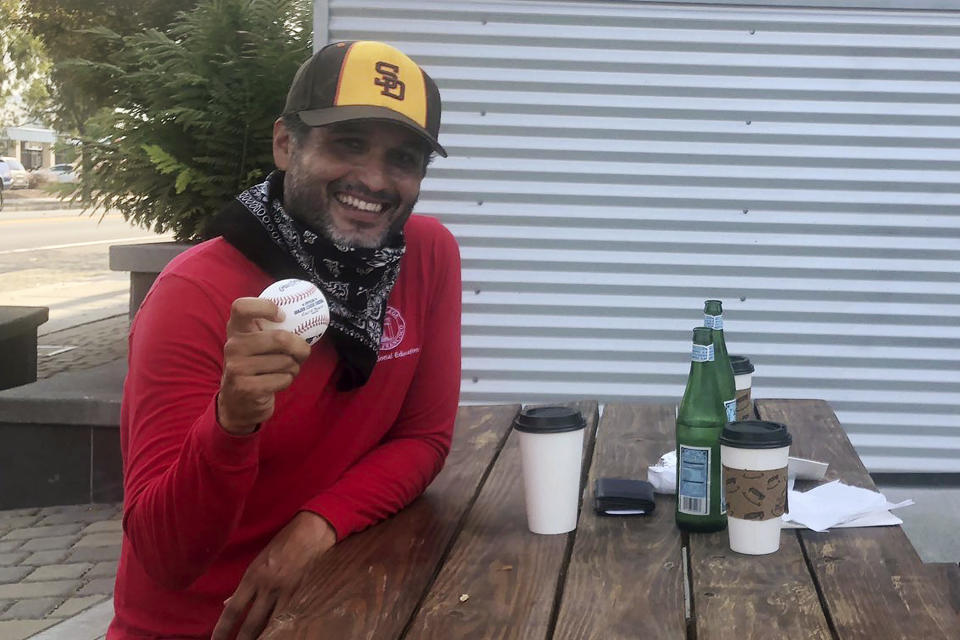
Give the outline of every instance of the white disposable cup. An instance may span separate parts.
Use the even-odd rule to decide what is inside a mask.
[[[535,433],[516,430],[520,440],[525,503],[528,526],[531,532],[539,534],[559,534],[576,529],[580,492],[581,464],[582,460],[584,427],[572,431]]]
[[[752,412],[751,385],[752,383],[752,373],[746,373],[734,376],[735,380],[737,420],[743,420],[750,419]]]
[[[753,404],[751,394],[752,378],[755,368],[745,356],[739,356],[731,354],[730,358],[733,366],[736,394],[736,417],[738,421],[749,420],[753,418]]]
[[[743,373],[745,374],[735,375],[735,390],[740,391],[746,390],[751,388],[752,378],[752,373]]]
[[[762,555],[776,552],[780,546],[780,534],[783,520],[779,517],[760,521],[737,518],[727,515],[727,527],[730,549],[738,553],[753,555]],[[750,449],[733,447],[720,444],[722,466],[729,468],[752,471],[774,470],[786,467],[788,463],[789,446],[769,449]]]

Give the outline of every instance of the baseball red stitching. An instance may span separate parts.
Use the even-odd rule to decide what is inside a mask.
[[[294,332],[299,335],[306,330],[319,325],[324,324],[322,316],[315,316],[297,326]]]
[[[270,298],[271,301],[280,306],[297,302],[309,297],[309,296],[313,294],[314,288],[307,288],[299,293],[275,298]]]

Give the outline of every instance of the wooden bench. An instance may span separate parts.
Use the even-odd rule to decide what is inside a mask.
[[[7,389],[36,381],[37,377],[37,328],[49,319],[49,311],[47,307],[18,306],[0,306],[0,370],[0,390]]]

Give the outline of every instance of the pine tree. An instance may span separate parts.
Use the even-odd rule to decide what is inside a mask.
[[[127,220],[160,233],[172,231],[178,240],[187,241],[201,238],[205,222],[241,190],[261,180],[272,167],[272,124],[282,110],[288,87],[298,67],[311,53],[311,0],[203,0],[164,31],[150,30],[126,38],[102,28],[94,34],[118,49],[107,64],[77,60],[76,65],[94,65],[110,74],[117,96],[116,107],[99,112],[89,123],[85,142],[90,150],[90,167],[72,193],[76,199],[82,190],[91,190],[87,208],[118,209]]]

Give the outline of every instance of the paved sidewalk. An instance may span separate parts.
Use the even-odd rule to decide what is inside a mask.
[[[127,337],[129,326],[126,312],[124,313],[86,324],[46,334],[38,338],[38,379],[45,379],[61,372],[88,369],[120,359],[127,358]]]
[[[102,635],[109,620],[114,582],[121,541],[121,504],[90,504],[0,511],[0,640],[22,640],[65,621],[44,636],[65,640],[94,640]],[[127,356],[128,317],[124,314],[42,336],[38,350],[38,379],[45,379],[62,372],[89,369]],[[98,631],[78,635],[76,622],[89,622],[95,607],[100,610],[94,618]]]
[[[107,600],[87,609],[81,613],[56,624],[36,635],[32,636],[31,640],[105,640],[106,634],[102,631],[108,628],[114,614],[113,601]]]
[[[111,600],[121,542],[121,506],[117,504],[98,504],[11,510],[0,512],[0,638],[7,640],[21,640],[100,603]],[[90,637],[75,640],[94,640]]]
[[[77,203],[71,203],[69,199],[63,201],[57,196],[41,188],[29,189],[5,190],[4,195],[4,202],[3,211],[43,210],[48,209],[74,209],[82,207]]]

